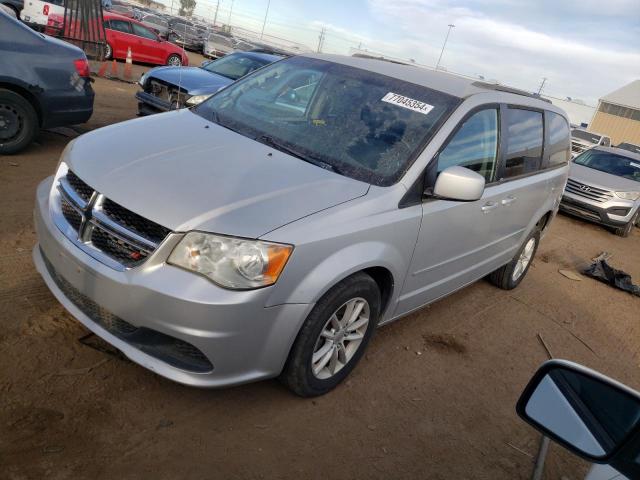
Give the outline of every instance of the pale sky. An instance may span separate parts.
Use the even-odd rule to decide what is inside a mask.
[[[441,64],[449,71],[474,76],[478,75],[530,91],[537,90],[543,77],[548,77],[544,92],[554,96],[579,98],[594,106],[598,98],[640,77],[640,0],[484,0],[271,0],[265,33],[302,43],[315,51],[322,25],[328,27],[323,52],[346,54],[360,43],[369,50],[431,66],[436,65],[449,24],[454,24]],[[218,23],[228,21],[232,1],[231,24],[260,32],[268,0],[221,0],[218,12]],[[217,4],[216,0],[197,0],[196,13],[212,18]]]

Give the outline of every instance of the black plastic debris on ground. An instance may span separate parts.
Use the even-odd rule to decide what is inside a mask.
[[[606,260],[600,259],[593,263],[583,271],[584,275],[594,278],[597,280],[640,297],[640,286],[633,284],[632,277],[624,271],[613,268],[608,264]]]

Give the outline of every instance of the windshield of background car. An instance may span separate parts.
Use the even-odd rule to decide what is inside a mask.
[[[591,143],[597,144],[600,140],[601,136],[596,134],[590,133],[583,130],[572,130],[571,135],[574,138],[587,141]]]
[[[276,63],[221,91],[195,109],[195,113],[247,136],[272,145],[277,144],[312,162],[322,162],[341,174],[380,186],[387,186],[396,182],[404,173],[442,123],[459,104],[459,98],[428,88],[383,75],[336,63],[302,57],[293,57]]]
[[[269,60],[256,58],[241,54],[237,55],[231,54],[233,55],[228,55],[212,62],[203,67],[207,71],[218,74],[233,80],[236,80],[261,67],[271,62]]]
[[[597,150],[589,150],[574,159],[574,163],[607,173],[640,182],[640,161],[627,157],[608,152]]]

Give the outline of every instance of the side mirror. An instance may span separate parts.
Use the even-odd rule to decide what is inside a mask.
[[[551,360],[542,365],[527,386],[518,402],[516,409],[521,418],[548,437],[558,442],[572,452],[592,462],[608,463],[630,478],[638,478],[640,464],[634,462],[640,449],[640,395],[627,387],[598,373],[576,364],[561,360]]]
[[[461,201],[474,201],[481,198],[484,191],[485,183],[485,178],[481,175],[467,168],[459,166],[454,166],[444,169],[438,176],[433,191],[433,195],[445,199]]]

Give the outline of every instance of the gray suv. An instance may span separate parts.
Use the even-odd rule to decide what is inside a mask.
[[[568,173],[570,137],[566,114],[549,103],[525,94],[437,72],[377,60],[327,55],[306,55],[278,61],[230,85],[196,107],[129,121],[86,134],[69,144],[54,175],[38,186],[35,218],[38,240],[32,258],[50,290],[76,319],[144,367],[173,380],[195,386],[218,387],[277,377],[300,396],[320,395],[335,387],[356,366],[377,326],[396,320],[485,276],[502,289],[514,289],[527,274],[542,234],[557,211]]]
[[[635,225],[640,225],[640,154],[616,148],[604,147],[594,147],[575,158],[571,164],[569,177],[560,208],[568,213],[612,228],[616,235],[627,237]]]

